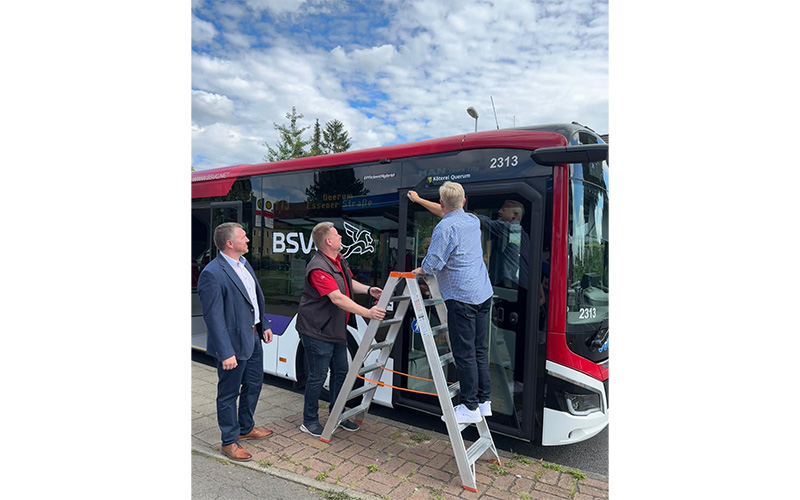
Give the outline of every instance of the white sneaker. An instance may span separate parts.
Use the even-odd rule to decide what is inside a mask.
[[[482,419],[481,412],[477,409],[471,411],[462,404],[460,404],[454,407],[454,411],[457,423],[462,424],[479,423]],[[444,415],[442,415],[441,420],[445,421]]]
[[[491,416],[492,414],[491,405],[491,401],[486,401],[480,404],[479,403],[479,409],[481,416]]]

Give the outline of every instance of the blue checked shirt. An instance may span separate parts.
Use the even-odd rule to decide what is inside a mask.
[[[452,299],[474,305],[481,304],[493,295],[493,289],[483,259],[481,240],[480,221],[475,215],[466,213],[461,208],[446,214],[433,230],[427,254],[421,265],[423,272],[436,275],[444,301]]]

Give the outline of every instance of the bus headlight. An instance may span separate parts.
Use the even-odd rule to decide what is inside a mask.
[[[596,411],[600,411],[600,398],[598,394],[573,394],[565,392],[566,406],[568,410],[572,415],[583,416]]]

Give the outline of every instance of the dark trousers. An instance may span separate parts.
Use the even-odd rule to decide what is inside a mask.
[[[238,366],[231,370],[223,370],[221,360],[217,361],[218,380],[217,395],[217,417],[222,439],[222,445],[226,446],[238,441],[238,436],[251,432],[254,426],[253,416],[261,391],[263,380],[263,351],[258,334],[254,332],[253,336],[255,345],[254,352],[248,360],[237,360]],[[237,412],[237,398],[239,402]]]
[[[478,305],[469,304],[451,299],[446,301],[448,326],[451,347],[455,361],[457,374],[460,384],[460,400],[469,410],[475,410],[479,404],[488,400],[491,390],[487,342],[488,316],[491,302],[491,298]]]
[[[319,398],[330,366],[331,372],[331,378],[329,386],[331,409],[335,403],[336,399],[346,377],[349,366],[347,358],[347,345],[343,344],[327,342],[301,334],[300,337],[303,344],[308,368],[308,373],[304,393],[303,424],[307,425],[319,422],[318,414]]]

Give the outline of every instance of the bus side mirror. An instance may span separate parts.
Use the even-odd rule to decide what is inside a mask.
[[[581,163],[591,163],[595,162],[608,161],[608,144],[589,144],[572,146],[540,148],[536,150],[531,154],[531,158],[539,165],[552,166],[560,164]]]

